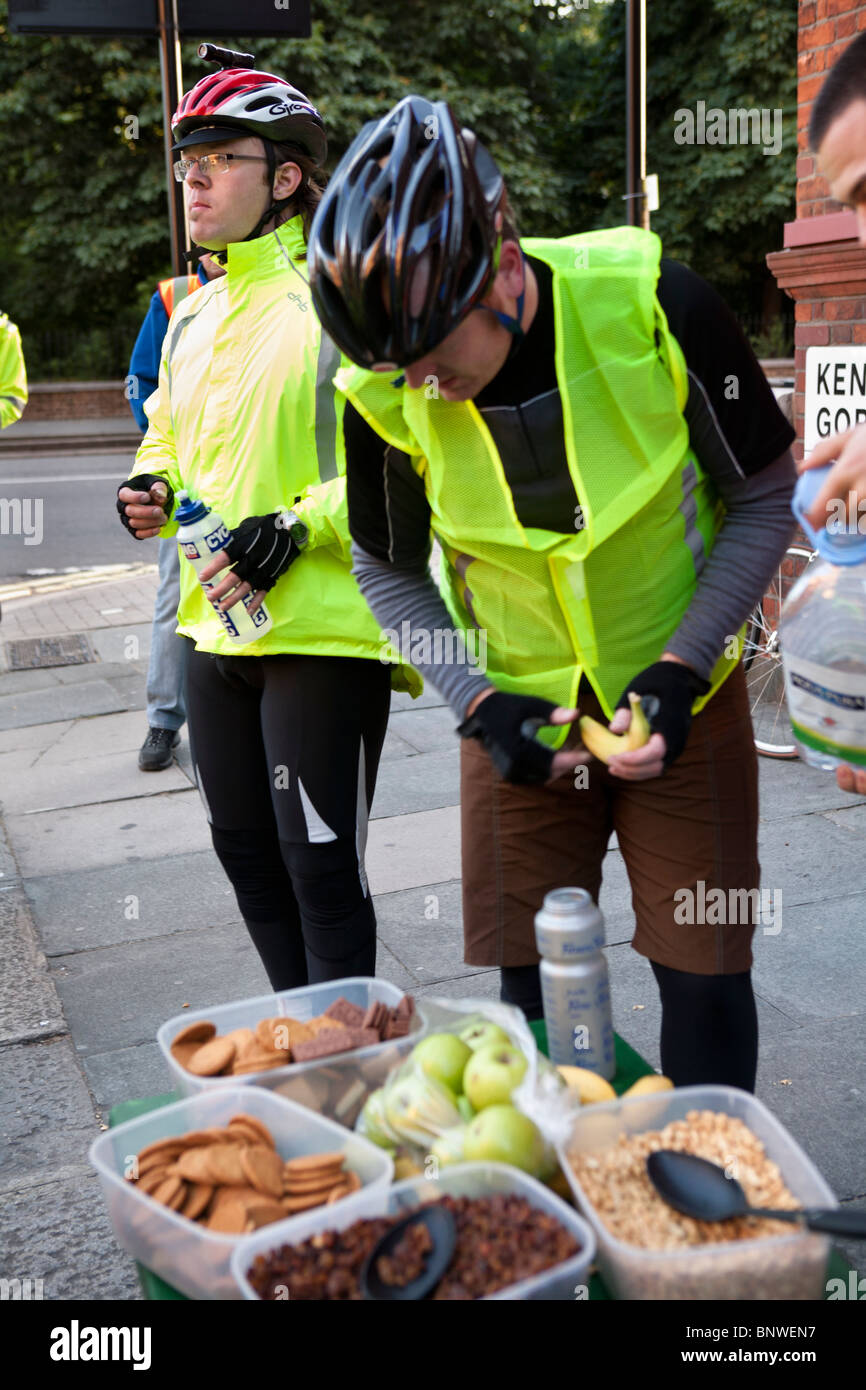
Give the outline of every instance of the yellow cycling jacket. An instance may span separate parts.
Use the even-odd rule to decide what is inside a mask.
[[[290,508],[308,525],[310,534],[306,549],[265,597],[274,625],[262,638],[241,648],[232,644],[204,594],[192,566],[181,557],[181,594],[177,631],[195,640],[197,648],[215,653],[261,655],[296,652],[379,659],[386,651],[377,624],[351,575],[342,419],[345,406],[332,381],[341,361],[338,349],[322,330],[312,306],[307,279],[302,219],[299,215],[282,224],[273,234],[229,246],[225,276],[212,281],[179,304],[171,316],[163,345],[158,387],[144,407],[150,424],[136,456],[133,474],[153,473],[206,502],[232,529],[247,517]],[[408,666],[395,665],[392,684],[419,693],[421,677]],[[172,518],[160,534],[173,536],[178,527]]]
[[[5,313],[0,313],[0,428],[4,428],[20,419],[28,400],[27,378],[19,331]]]

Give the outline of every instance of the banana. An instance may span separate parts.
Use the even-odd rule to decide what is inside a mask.
[[[578,1092],[582,1104],[589,1104],[617,1099],[616,1093],[608,1081],[591,1071],[580,1067],[563,1065],[556,1068],[565,1080],[569,1088]]]
[[[628,697],[631,708],[631,724],[625,734],[617,735],[589,716],[583,716],[579,721],[580,735],[585,746],[596,758],[607,764],[611,757],[639,748],[649,740],[651,731],[640,701],[640,697],[633,692],[629,692]]]
[[[654,1074],[642,1077],[623,1093],[622,1099],[630,1098],[636,1096],[651,1094],[674,1089],[673,1082],[664,1075]]]

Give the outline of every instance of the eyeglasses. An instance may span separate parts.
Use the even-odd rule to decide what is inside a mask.
[[[229,171],[230,161],[237,160],[249,160],[261,162],[267,162],[265,157],[250,156],[231,153],[215,153],[217,154],[204,155],[197,159],[190,160],[181,158],[174,163],[173,168],[176,181],[182,182],[190,171],[197,165],[201,175],[206,177],[212,173]]]

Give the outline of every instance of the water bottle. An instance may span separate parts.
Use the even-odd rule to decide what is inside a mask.
[[[179,525],[177,539],[181,552],[192,565],[198,575],[230,539],[230,533],[221,518],[202,501],[191,499],[185,489],[177,492],[178,505],[175,515]],[[231,641],[237,645],[244,645],[258,639],[272,628],[273,622],[263,603],[257,611],[250,613],[249,606],[254,599],[251,593],[224,613],[213,607]],[[216,575],[209,581],[199,580],[210,602],[210,592],[225,576],[225,571]]]
[[[587,890],[565,887],[547,893],[542,908],[535,917],[536,947],[541,956],[540,977],[550,1059],[556,1065],[580,1065],[610,1081],[616,1069],[607,964],[602,951],[604,943],[604,919]]]
[[[827,527],[815,532],[804,516],[825,479],[829,466],[801,474],[792,508],[822,558],[812,563],[793,587],[781,611],[779,630],[789,718],[800,755],[812,766],[829,771],[842,763],[866,766],[866,537],[859,532],[857,522],[830,521]]]

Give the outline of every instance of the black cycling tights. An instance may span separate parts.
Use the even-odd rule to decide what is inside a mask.
[[[374,975],[376,955],[375,916],[364,868],[367,822],[390,705],[390,667],[372,659],[296,655],[218,657],[194,650],[189,642],[186,687],[190,744],[198,784],[208,815],[215,850],[233,886],[240,911],[275,991],[352,975]]]
[[[680,971],[651,962],[662,1001],[661,1052],[662,1072],[678,1086],[702,1084],[725,1084],[753,1092],[756,1078],[758,1043],[757,1015],[749,970],[738,974],[707,976]],[[521,1008],[529,1019],[543,1018],[538,968],[534,966],[502,968],[500,999]]]

